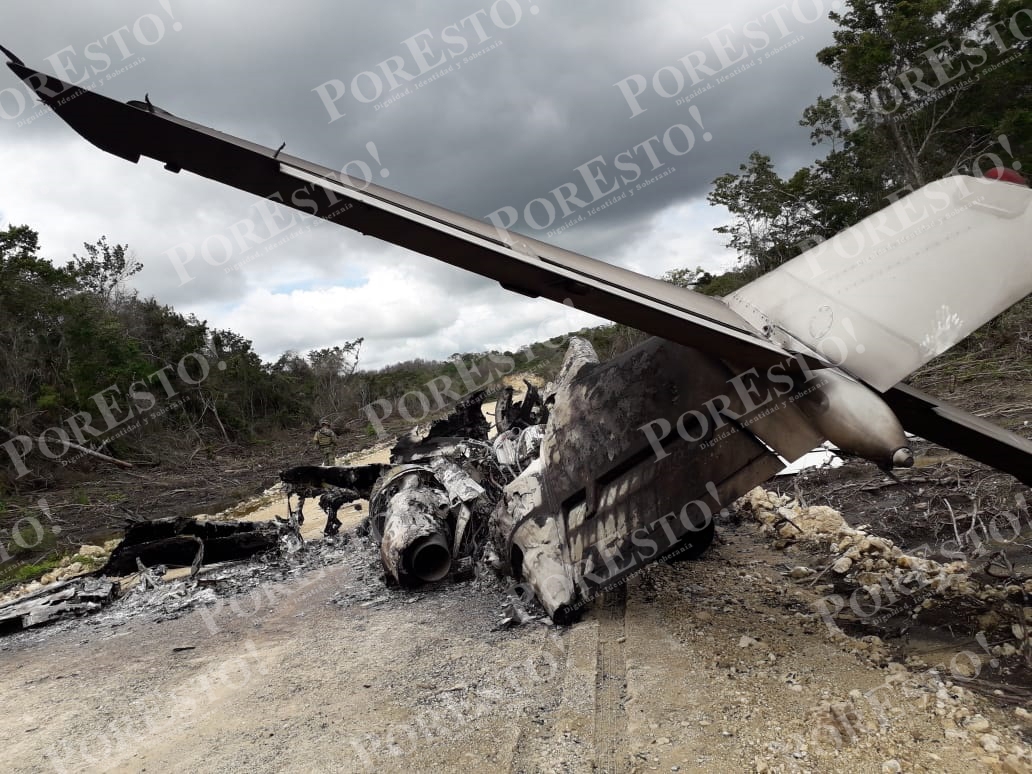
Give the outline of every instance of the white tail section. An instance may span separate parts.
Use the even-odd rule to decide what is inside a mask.
[[[1032,291],[1032,190],[1016,184],[957,175],[928,184],[755,281],[725,299],[726,304],[758,329],[769,330],[774,341],[790,347],[800,342],[879,390],[886,390]]]

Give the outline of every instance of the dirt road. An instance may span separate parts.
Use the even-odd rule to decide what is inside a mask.
[[[327,565],[169,620],[107,613],[0,640],[0,696],[6,720],[0,727],[0,766],[6,771],[256,771],[541,772],[714,771],[911,772],[1027,771],[1027,713],[980,698],[919,663],[898,664],[882,646],[833,634],[811,607],[815,592],[785,575],[792,558],[771,548],[755,523],[724,526],[721,541],[700,563],[652,566],[632,579],[625,591],[596,602],[579,624],[560,630],[537,623],[497,630],[505,597],[499,581],[487,577],[416,593],[385,590],[373,552],[354,539]]]

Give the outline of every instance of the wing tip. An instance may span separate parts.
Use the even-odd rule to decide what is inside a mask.
[[[25,65],[23,61],[16,55],[11,51],[2,45],[0,45],[0,49],[8,58],[9,62],[15,63],[24,67]]]

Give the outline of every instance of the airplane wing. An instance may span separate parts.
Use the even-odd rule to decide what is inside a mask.
[[[314,215],[500,282],[504,288],[533,297],[544,297],[726,359],[763,367],[779,363],[792,367],[794,362],[782,347],[762,339],[750,325],[721,301],[511,232],[373,184],[360,187],[333,170],[181,119],[146,102],[122,103],[33,70],[3,48],[10,59],[7,66],[36,92],[39,98],[88,141],[105,151],[136,163],[143,155],[163,162],[169,171],[185,170],[313,214],[311,195],[300,204],[296,192],[320,189],[327,194]],[[818,358],[802,354],[811,367],[824,365]]]
[[[730,295],[725,301],[758,330],[776,330],[775,342],[796,347],[800,342],[839,364],[842,369],[883,392],[1032,292],[1032,190],[1022,185],[960,174],[934,181],[785,263]]]
[[[898,384],[881,396],[907,429],[922,437],[1010,474],[1026,485],[1032,486],[1032,442],[976,416],[967,413],[907,385]]]

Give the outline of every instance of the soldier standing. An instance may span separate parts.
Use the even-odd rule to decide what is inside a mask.
[[[337,436],[331,428],[328,420],[325,419],[320,422],[320,427],[315,434],[313,438],[313,442],[322,454],[324,466],[333,466],[335,462],[335,456],[334,451],[337,441]]]

